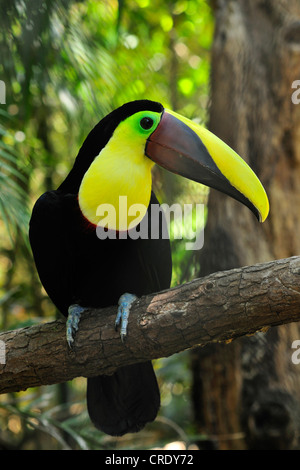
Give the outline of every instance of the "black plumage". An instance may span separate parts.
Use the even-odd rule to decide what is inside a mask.
[[[42,283],[49,296],[60,312],[67,317],[69,305],[78,304],[83,307],[104,307],[117,304],[120,296],[126,292],[140,296],[170,287],[172,266],[169,240],[165,239],[112,239],[100,240],[97,236],[95,228],[83,217],[78,202],[78,193],[81,181],[90,164],[109,140],[120,121],[134,113],[143,110],[162,111],[161,104],[145,101],[139,101],[125,105],[104,118],[90,133],[80,149],[73,168],[65,180],[57,190],[47,192],[38,199],[32,213],[29,236],[36,265]],[[89,414],[95,426],[110,435],[121,435],[125,433],[139,431],[146,423],[155,419],[160,405],[159,390],[151,362],[120,368],[113,376],[104,376],[88,379],[87,400]],[[152,192],[150,204],[159,202]],[[150,208],[147,214],[151,230]]]
[[[116,305],[123,294],[128,293],[140,296],[166,289],[170,286],[172,265],[169,240],[161,235],[166,233],[164,218],[162,212],[159,237],[151,237],[151,223],[158,223],[150,217],[153,205],[158,203],[153,191],[144,220],[148,220],[148,237],[134,239],[129,236],[124,239],[119,237],[102,240],[97,237],[96,225],[91,224],[98,206],[111,200],[115,202],[124,185],[135,204],[140,198],[148,204],[151,188],[151,160],[168,170],[195,181],[208,185],[229,195],[250,208],[259,220],[264,221],[269,213],[269,203],[264,188],[254,173],[238,155],[210,132],[181,116],[163,108],[161,104],[149,101],[136,101],[124,105],[111,113],[96,125],[83,143],[70,173],[56,191],[50,191],[41,196],[34,207],[30,224],[30,240],[34,257],[41,281],[51,299],[63,315],[67,316],[70,305],[78,304],[82,307],[94,307],[98,308]],[[89,414],[96,427],[111,435],[121,435],[127,432],[138,431],[148,422],[154,419],[159,409],[159,392],[152,366],[149,362],[121,368],[112,376],[88,379],[87,396]],[[124,165],[135,179],[134,185],[127,184],[131,176],[120,172]],[[119,124],[128,118],[127,126]],[[84,212],[90,221],[83,217]],[[85,195],[82,203],[82,191]]]

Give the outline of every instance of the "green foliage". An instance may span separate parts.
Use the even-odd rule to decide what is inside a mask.
[[[19,230],[24,234],[28,226],[29,214],[24,203],[27,198],[27,194],[25,190],[26,182],[26,178],[24,174],[24,169],[20,168],[19,164],[20,160],[17,149],[17,141],[23,138],[23,133],[20,132],[13,135],[0,124],[0,134],[1,138],[0,143],[0,216],[12,241],[15,232]],[[1,110],[1,117],[8,117],[6,112]]]
[[[30,251],[26,245],[29,215],[36,198],[46,190],[56,188],[68,173],[83,139],[94,125],[111,110],[127,101],[146,98],[156,100],[190,118],[205,122],[209,90],[209,58],[214,26],[211,10],[205,0],[182,0],[161,2],[154,0],[55,1],[15,0],[8,2],[0,0],[0,48],[1,52],[0,79],[6,84],[6,105],[0,105],[0,324],[2,329],[9,329],[43,319],[55,318],[57,313],[43,290],[37,277]],[[29,391],[17,395],[0,397],[0,444],[9,448],[33,448],[36,441],[39,448],[125,448],[161,446],[173,439],[180,440],[192,432],[189,404],[189,372],[188,355],[183,354],[156,362],[162,393],[162,410],[158,420],[137,436],[114,440],[94,431],[87,418],[84,397],[86,385],[79,379],[65,386],[63,395],[59,393],[61,386]],[[176,203],[206,202],[207,192],[203,188],[156,168],[154,174],[154,187],[161,201],[170,204]],[[173,284],[187,281],[195,275],[194,253],[185,251],[183,243],[174,237],[173,244],[174,273]],[[170,229],[176,234],[176,221]]]

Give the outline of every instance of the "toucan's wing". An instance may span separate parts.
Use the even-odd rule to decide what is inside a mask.
[[[65,222],[63,211],[63,197],[59,191],[50,191],[43,194],[37,201],[33,209],[30,222],[29,237],[35,262],[40,279],[48,295],[59,310],[66,316],[71,293],[72,279],[72,260],[69,252],[67,238],[68,231],[65,230]]]
[[[146,294],[163,290],[170,287],[172,272],[172,262],[170,242],[168,237],[166,237],[167,233],[168,233],[166,221],[163,211],[160,211],[159,237],[151,237],[151,233],[149,233],[149,237],[147,240],[141,240],[141,244],[137,244],[137,248],[140,262],[146,279],[148,288]],[[151,195],[150,205],[160,205],[153,191]],[[151,217],[151,211],[153,215],[153,212],[149,206],[149,220]],[[149,224],[149,232],[151,231],[150,222]]]

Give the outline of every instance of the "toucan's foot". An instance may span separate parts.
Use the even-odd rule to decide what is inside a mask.
[[[120,335],[122,342],[123,342],[127,334],[127,329],[128,321],[130,310],[132,304],[137,298],[134,294],[124,293],[120,298],[118,304],[118,311],[117,316],[115,322],[115,329],[117,330],[118,326],[121,325],[120,334]]]
[[[68,316],[66,324],[66,336],[69,347],[72,348],[74,340],[75,333],[78,331],[80,318],[85,309],[79,305],[78,304],[74,304],[69,307],[68,312]]]

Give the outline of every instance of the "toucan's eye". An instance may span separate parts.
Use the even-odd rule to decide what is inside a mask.
[[[140,126],[145,130],[150,130],[152,127],[154,123],[153,119],[149,117],[145,117],[140,120]]]

